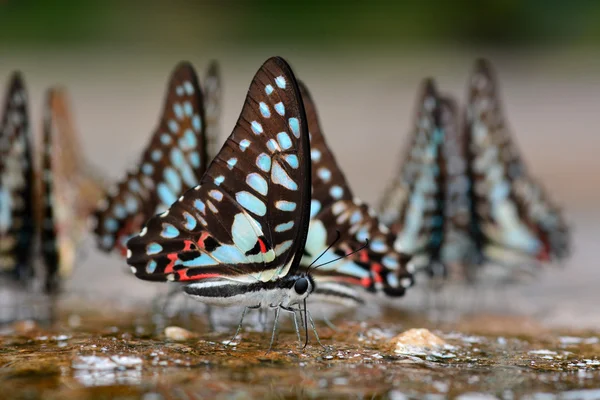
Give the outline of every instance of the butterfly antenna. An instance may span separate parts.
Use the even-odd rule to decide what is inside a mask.
[[[340,231],[338,230],[336,230],[336,237],[328,247],[307,267],[306,271],[307,275],[312,265],[316,263],[333,245],[340,240],[341,236]]]
[[[347,254],[342,255],[335,259],[328,261],[313,268],[313,270],[315,270],[321,267],[339,260],[350,256],[358,252],[359,252],[367,247],[369,243],[369,239],[366,239],[364,245],[357,249]]]

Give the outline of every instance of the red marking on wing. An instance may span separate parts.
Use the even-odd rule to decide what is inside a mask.
[[[192,250],[193,242],[189,240],[184,240],[184,247],[183,251],[190,251]]]
[[[197,281],[205,279],[222,277],[222,275],[215,273],[208,273],[199,275],[195,275],[192,277],[187,276],[187,273],[188,269],[185,269],[178,271],[179,275],[179,281]]]
[[[371,278],[365,277],[360,280],[360,284],[365,287],[369,287],[370,286],[372,282]]]
[[[167,256],[170,261],[168,265],[165,268],[164,273],[168,274],[169,273],[173,273],[174,271],[174,265],[178,258],[176,253],[171,253],[167,255]]]
[[[262,239],[259,238],[258,240],[260,248],[261,253],[263,253],[263,254],[267,252],[267,248],[265,244]]]
[[[369,261],[369,256],[367,251],[363,249],[359,253],[359,257],[360,261],[365,262],[363,263],[368,263]]]
[[[197,241],[198,246],[202,249],[205,249],[205,240],[210,236],[207,231],[203,231]]]

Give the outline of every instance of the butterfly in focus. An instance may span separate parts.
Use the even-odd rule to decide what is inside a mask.
[[[14,73],[11,79],[5,102],[5,109],[0,134],[0,199],[0,269],[17,280],[26,283],[39,276],[45,292],[56,293],[60,287],[61,280],[72,272],[75,261],[76,252],[86,229],[86,220],[104,191],[103,178],[85,161],[68,107],[67,93],[62,89],[54,88],[47,90],[44,108],[43,135],[39,153],[40,172],[35,171],[27,102],[27,93],[20,73]],[[42,262],[42,268],[35,268],[38,254]],[[35,251],[39,242],[40,254]]]
[[[395,297],[404,295],[406,289],[413,284],[410,261],[410,256],[395,251],[393,247],[395,236],[389,232],[388,228],[378,222],[375,211],[355,197],[346,179],[326,141],[320,125],[316,106],[306,86],[300,81],[300,87],[308,122],[311,148],[312,176],[312,190],[310,226],[302,263],[307,269],[318,256],[319,267],[311,269],[316,286],[314,298],[353,305],[363,303],[362,290]]]
[[[186,192],[166,211],[149,219],[140,233],[128,241],[128,264],[139,279],[154,281],[174,281],[184,283],[183,290],[190,296],[209,305],[239,305],[245,307],[242,319],[248,308],[274,309],[276,313],[271,341],[272,345],[280,311],[285,310],[294,314],[314,289],[314,280],[300,266],[309,229],[311,198],[311,167],[308,128],[300,90],[290,67],[283,59],[276,57],[266,61],[253,78],[239,118],[231,134],[202,177],[199,185]]]
[[[116,249],[123,257],[126,253],[126,241],[141,230],[142,226],[151,216],[165,211],[186,191],[198,185],[209,161],[207,149],[213,149],[217,145],[218,127],[220,117],[221,85],[218,65],[214,62],[209,66],[203,92],[195,71],[190,63],[183,62],[176,66],[170,77],[162,113],[159,123],[142,155],[140,164],[135,170],[128,173],[107,195],[101,202],[95,215],[95,232],[98,248],[109,253]]]
[[[569,252],[569,233],[559,208],[552,203],[540,185],[527,174],[521,157],[511,137],[501,110],[496,81],[489,62],[479,59],[470,79],[468,97],[461,127],[458,123],[456,108],[450,99],[438,98],[440,104],[447,103],[445,118],[443,106],[439,118],[442,123],[441,142],[435,163],[429,164],[418,158],[421,153],[416,139],[411,145],[401,172],[384,196],[382,204],[382,219],[395,231],[411,239],[404,243],[398,243],[398,249],[425,254],[421,266],[431,274],[444,275],[451,271],[470,281],[475,281],[482,272],[482,265],[488,263],[504,266],[507,273],[506,279],[531,274],[540,262],[563,259]],[[418,196],[411,184],[417,175],[438,174],[440,179],[428,186],[440,195],[434,213],[437,223],[427,223],[424,217],[433,205],[426,202],[422,213],[415,213],[413,218],[407,218],[408,199]],[[420,241],[415,232],[424,233],[436,245],[412,250],[411,244]],[[425,123],[432,133],[437,129]]]

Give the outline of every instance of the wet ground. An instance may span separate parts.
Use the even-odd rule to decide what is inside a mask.
[[[559,399],[600,399],[600,333],[589,331],[549,329],[526,317],[488,314],[466,315],[453,323],[433,322],[422,313],[385,309],[374,318],[364,317],[362,322],[350,319],[348,310],[334,318],[331,326],[319,318],[316,323],[323,347],[318,344],[312,333],[306,349],[299,344],[290,318],[282,318],[278,336],[272,350],[268,352],[271,320],[267,321],[265,333],[255,316],[250,316],[240,336],[230,343],[236,323],[213,330],[207,326],[206,312],[178,313],[177,317],[139,312],[115,312],[113,308],[84,307],[80,304],[71,311],[57,313],[58,321],[49,327],[42,324],[20,323],[5,327],[0,340],[0,384],[7,398],[32,399],[186,399],[209,398],[231,399],[254,398],[344,398],[371,399],[444,398]],[[398,345],[395,336],[414,327],[427,328],[440,340],[435,346],[410,337]],[[173,326],[184,327],[183,335],[173,335]]]

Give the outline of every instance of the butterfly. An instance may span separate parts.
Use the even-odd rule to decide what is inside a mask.
[[[379,223],[374,211],[368,206],[355,197],[344,175],[327,144],[321,129],[315,103],[306,86],[300,81],[300,87],[308,122],[310,136],[312,171],[312,191],[310,224],[307,241],[301,265],[308,267],[318,256],[321,267],[313,268],[312,273],[316,286],[314,295],[327,300],[351,304],[364,303],[359,288],[370,292],[383,293],[389,296],[402,296],[413,283],[409,261],[411,256],[396,252],[393,248],[395,236],[389,232],[388,228]],[[363,245],[368,241],[368,246]]]
[[[52,88],[47,91],[44,109],[40,186],[42,203],[39,207],[40,217],[40,234],[42,258],[46,266],[46,291],[56,292],[62,279],[71,274],[76,260],[76,252],[87,230],[87,221],[106,189],[106,179],[93,167],[86,162],[69,109],[66,90],[59,88]]]
[[[411,254],[415,272],[426,271],[430,274],[445,274],[441,258],[441,252],[444,235],[444,210],[445,186],[447,172],[444,150],[445,135],[450,131],[457,131],[453,119],[447,117],[451,111],[451,104],[440,96],[432,79],[427,79],[422,83],[416,107],[417,111],[412,134],[400,171],[385,191],[380,208],[380,218],[397,236],[393,246],[396,251]]]
[[[128,241],[127,263],[138,278],[153,281],[175,281],[185,283],[183,290],[190,296],[209,305],[238,305],[245,306],[242,320],[248,308],[275,309],[275,321],[271,338],[272,345],[280,311],[296,312],[313,290],[315,285],[311,275],[301,270],[300,261],[303,256],[310,221],[311,177],[310,146],[306,116],[299,87],[290,66],[282,58],[274,57],[264,63],[253,78],[239,118],[231,134],[207,169],[198,186],[186,192],[165,212],[149,219],[140,233]]]
[[[442,195],[435,215],[439,220],[439,229],[428,236],[435,239],[436,246],[425,250],[424,267],[435,275],[445,275],[452,271],[472,282],[481,274],[481,265],[488,263],[504,265],[511,273],[532,272],[530,266],[537,266],[538,262],[563,259],[568,253],[569,243],[568,229],[559,209],[549,199],[539,184],[527,176],[522,160],[506,126],[501,110],[496,81],[489,63],[479,59],[469,84],[469,91],[462,129],[458,128],[456,107],[452,99],[443,96],[439,98],[440,110],[439,118],[444,127],[442,146],[435,166],[428,165],[418,158],[422,153],[418,149],[416,136],[400,175],[383,198],[382,219],[401,235],[406,231],[402,218],[413,190],[411,186],[419,174],[441,171],[434,190]],[[421,232],[427,232],[427,225],[418,221],[415,230],[420,226]],[[405,244],[399,248],[411,249]]]
[[[464,118],[465,144],[469,176],[472,181],[471,195],[473,200],[472,217],[472,230],[478,245],[487,260],[518,270],[544,262],[563,259],[568,255],[570,246],[569,230],[560,210],[551,200],[540,184],[530,176],[510,132],[502,110],[496,78],[490,63],[482,59],[477,61],[469,81],[467,104]]]
[[[85,160],[69,113],[65,91],[57,88],[48,89],[44,106],[43,142],[39,152],[40,162],[40,172],[34,171],[32,162],[33,158],[27,108],[27,96],[21,75],[17,72],[12,77],[5,105],[5,113],[1,131],[0,198],[0,249],[2,270],[7,271],[21,282],[28,283],[37,275],[46,293],[55,293],[59,291],[61,279],[70,274],[74,266],[76,250],[86,229],[86,220],[103,192],[103,180]],[[43,268],[34,268],[39,254]],[[39,240],[41,255],[34,251]]]
[[[27,93],[20,73],[15,72],[10,79],[4,105],[4,112],[0,129],[0,271],[21,282],[28,282],[33,276],[33,247],[35,230],[34,201],[34,175],[30,127],[27,100]]]
[[[126,241],[139,231],[148,218],[167,209],[187,190],[198,185],[208,163],[207,148],[205,98],[209,99],[207,112],[212,122],[219,119],[220,86],[217,64],[210,67],[206,82],[209,92],[203,93],[194,69],[190,63],[183,62],[176,66],[169,80],[165,101],[159,123],[142,155],[140,164],[113,188],[101,202],[95,215],[95,230],[98,246],[102,251],[110,252],[116,249],[125,257],[126,251]]]

